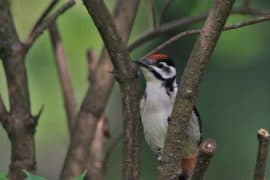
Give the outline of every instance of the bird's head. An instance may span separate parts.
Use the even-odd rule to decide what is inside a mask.
[[[146,81],[165,81],[175,79],[176,75],[176,69],[174,64],[172,60],[165,54],[155,53],[157,54],[152,54],[143,59],[135,61],[141,68]]]

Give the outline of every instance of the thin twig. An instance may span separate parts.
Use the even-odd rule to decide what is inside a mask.
[[[150,52],[145,55],[144,57],[149,55],[150,54],[157,52],[161,50],[175,42],[180,40],[182,38],[191,35],[193,35],[201,33],[201,30],[197,29],[199,30],[190,30],[182,32],[172,37],[163,43],[161,44]],[[228,25],[223,28],[223,31],[231,30],[241,28],[247,26],[252,25],[263,22],[268,21],[270,20],[270,15],[265,15],[267,16],[263,16],[249,20],[244,21],[239,23],[231,24],[233,25]]]
[[[260,129],[257,131],[257,135],[259,143],[258,151],[257,155],[256,168],[255,166],[254,180],[264,180],[265,178],[265,174],[266,164],[267,160],[268,148],[270,137],[270,135],[268,131],[264,129]]]
[[[181,19],[169,22],[160,26],[156,28],[151,31],[144,34],[135,39],[128,47],[128,50],[131,51],[139,47],[143,44],[160,35],[171,31],[175,31],[175,30],[183,27],[192,24],[199,22],[205,19],[208,15],[208,13],[205,13],[197,16],[181,18]],[[247,9],[239,8],[241,9],[236,9],[232,10],[232,14],[252,15],[256,16],[260,15],[260,16],[269,14],[269,11],[260,11],[252,9]]]
[[[107,149],[106,152],[105,161],[109,161],[108,160],[110,157],[113,151],[118,144],[121,140],[123,137],[123,133],[121,133],[119,134],[112,139],[110,144],[109,144]]]
[[[151,10],[152,18],[152,25],[154,30],[156,28],[158,24],[157,21],[156,10],[155,1],[153,0],[149,0]]]
[[[106,134],[106,133],[108,130],[108,122],[106,118],[105,117],[101,117],[97,124],[97,127],[95,136],[93,141],[90,146],[90,152],[91,156],[90,157],[89,164],[87,165],[88,171],[88,175],[89,179],[102,180],[103,180],[105,176],[105,172],[106,163],[107,163],[105,159],[106,155],[105,149],[105,145],[108,139],[108,137]]]
[[[45,19],[35,28],[34,27],[34,31],[31,31],[24,43],[24,52],[26,53],[33,44],[38,37],[43,33],[45,29],[49,27],[49,25],[53,22],[61,15],[65,12],[75,4],[75,1],[73,0],[69,0],[61,6],[57,11],[50,16]]]
[[[33,124],[37,125],[40,118],[44,110],[44,106],[45,108],[44,104],[42,104],[39,109],[37,113],[34,115],[32,115],[32,119],[34,120],[32,120]]]
[[[37,20],[32,28],[32,31],[31,29],[30,33],[31,35],[44,20],[52,10],[59,1],[60,0],[52,0],[50,3],[40,16]]]
[[[131,51],[132,51],[143,44],[143,43],[147,42],[152,39],[164,33],[180,28],[188,25],[194,23],[204,20],[207,16],[207,14],[202,14],[202,15],[191,17],[184,18],[167,23],[158,27],[150,32],[144,34],[139,37],[128,46],[128,50]]]
[[[88,49],[87,54],[88,70],[89,74],[89,78],[90,82],[93,81],[95,74],[96,69],[98,64],[98,59],[94,49]]]
[[[5,114],[7,111],[6,107],[2,98],[1,93],[0,96],[0,122],[1,120],[1,115]]]
[[[192,180],[203,180],[204,178],[204,176],[210,163],[212,156],[213,156],[216,149],[216,144],[215,140],[211,139],[207,139],[200,145],[200,149],[199,154],[192,178]]]
[[[161,51],[159,50],[163,49],[168,46],[182,38],[189,35],[199,34],[202,31],[200,30],[187,30],[189,31],[185,31],[178,34],[167,40],[158,46],[154,49],[152,50],[143,57],[145,57],[156,52]]]
[[[71,81],[68,69],[67,61],[65,55],[64,49],[58,29],[54,21],[49,27],[49,33],[55,57],[58,73],[62,90],[62,92],[64,99],[64,104],[67,117],[69,132],[69,133],[71,137],[73,126],[74,128],[76,111],[75,99]]]
[[[166,0],[165,4],[162,9],[160,14],[159,23],[161,24],[164,18],[166,13],[173,1],[174,0]]]

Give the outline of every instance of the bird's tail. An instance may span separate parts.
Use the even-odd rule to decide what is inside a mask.
[[[196,165],[197,158],[197,154],[196,156],[188,157],[190,158],[185,158],[181,160],[181,173],[178,179],[181,180],[188,180],[192,177],[193,171]]]

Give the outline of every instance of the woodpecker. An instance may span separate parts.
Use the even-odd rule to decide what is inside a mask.
[[[172,110],[177,92],[178,88],[176,81],[176,68],[171,58],[164,54],[156,53],[158,54],[152,54],[141,60],[134,61],[140,66],[146,82],[145,92],[140,102],[140,111],[144,132],[145,140],[157,157],[158,161],[162,162],[162,153],[166,136],[168,124],[170,123]],[[191,178],[196,162],[199,146],[201,139],[201,121],[197,109],[194,107],[191,115],[190,124],[187,130],[188,134],[188,141],[187,145],[184,149],[183,157],[181,160],[181,171],[179,179],[184,180]]]

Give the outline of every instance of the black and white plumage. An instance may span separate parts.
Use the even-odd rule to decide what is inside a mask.
[[[173,62],[167,55],[163,54],[153,54],[142,60],[136,61],[140,66],[146,81],[146,86],[145,93],[141,100],[140,105],[140,110],[141,116],[144,132],[145,139],[147,143],[157,156],[159,161],[162,161],[162,151],[164,146],[167,130],[168,125],[178,88],[176,81],[176,70],[175,66]],[[188,130],[189,140],[187,147],[185,147],[184,158],[186,159],[196,157],[198,152],[198,147],[201,137],[201,125],[199,116],[198,111],[194,108],[190,121],[190,125]],[[184,173],[188,173],[183,176],[188,176],[189,172]]]

